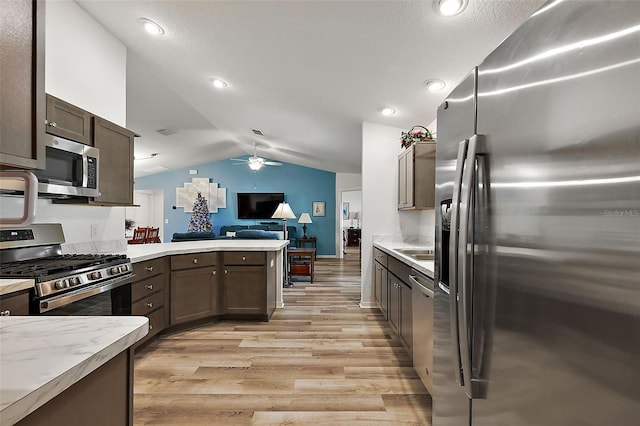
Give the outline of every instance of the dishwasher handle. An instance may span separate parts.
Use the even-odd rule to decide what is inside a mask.
[[[434,298],[434,291],[426,287],[421,283],[418,281],[416,276],[410,274],[408,277],[413,284],[416,285],[419,290],[428,297],[433,298]]]

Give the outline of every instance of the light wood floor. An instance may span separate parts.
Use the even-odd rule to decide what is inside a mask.
[[[269,322],[223,322],[161,336],[137,354],[135,363],[134,420],[135,425],[385,425],[431,425],[431,399],[412,367],[411,361],[397,338],[393,336],[379,309],[360,309],[360,273],[357,250],[349,249],[345,259],[317,259],[314,284],[299,281],[284,293],[285,308],[277,311]]]

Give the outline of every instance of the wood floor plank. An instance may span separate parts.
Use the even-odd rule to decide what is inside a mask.
[[[314,283],[296,280],[293,288],[284,290],[285,308],[276,310],[270,322],[230,321],[202,325],[177,332],[163,334],[136,354],[134,385],[134,425],[145,425],[431,425],[431,399],[414,370],[411,359],[379,310],[360,308],[360,269],[357,252],[350,248],[345,259],[317,259]]]

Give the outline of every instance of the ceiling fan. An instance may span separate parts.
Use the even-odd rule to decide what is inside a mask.
[[[265,159],[257,156],[256,144],[254,142],[254,155],[247,159],[235,158],[231,158],[232,161],[238,161],[233,165],[238,165],[247,164],[251,170],[256,171],[260,170],[264,166],[282,166],[281,162],[266,161]]]

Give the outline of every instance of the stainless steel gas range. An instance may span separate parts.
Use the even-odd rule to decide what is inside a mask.
[[[27,227],[8,229],[0,229],[0,278],[33,279],[35,284],[31,292],[30,315],[131,315],[131,284],[133,275],[132,264],[124,254],[62,254],[61,244],[65,242],[61,224],[35,224]]]

